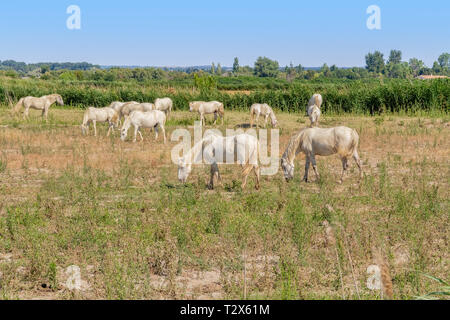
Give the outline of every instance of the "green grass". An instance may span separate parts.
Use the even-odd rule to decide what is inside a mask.
[[[439,130],[443,120],[434,121],[427,118],[372,118],[330,117],[324,123],[345,123],[361,129],[361,152],[365,167],[365,178],[357,184],[357,169],[352,165],[343,185],[338,185],[339,159],[318,158],[321,182],[300,183],[304,162],[299,158],[296,163],[296,178],[290,183],[285,183],[281,175],[263,178],[261,192],[254,191],[254,181],[250,178],[247,190],[240,189],[240,169],[227,166],[221,168],[224,184],[213,191],[207,190],[205,182],[209,171],[208,167],[196,167],[188,183],[182,186],[176,179],[176,167],[170,164],[166,152],[148,159],[147,149],[156,151],[165,147],[152,141],[135,145],[101,137],[81,137],[78,129],[79,113],[57,108],[48,124],[35,118],[1,130],[0,147],[11,152],[0,157],[1,194],[0,203],[0,254],[13,253],[13,260],[7,264],[0,261],[0,297],[5,299],[26,298],[42,294],[52,298],[71,299],[78,298],[141,299],[197,297],[219,292],[224,299],[244,299],[244,269],[247,275],[245,283],[248,299],[342,299],[358,299],[352,273],[354,272],[361,299],[380,299],[380,293],[366,288],[366,268],[374,263],[371,254],[373,247],[382,250],[392,274],[395,299],[412,299],[426,292],[441,292],[440,284],[420,277],[422,272],[444,279],[448,273],[448,249],[445,243],[449,225],[447,164],[436,154],[448,148],[448,134]],[[83,280],[88,282],[91,289],[80,293],[69,292],[63,285],[64,269],[71,265],[81,266]],[[219,273],[218,279],[192,293],[182,285],[185,278],[193,283],[195,271]],[[279,114],[284,124],[283,143],[298,126],[297,115]],[[51,163],[52,156],[69,156],[60,168],[48,172],[32,171],[40,168],[43,160]],[[178,115],[169,121],[168,129],[193,124]],[[334,233],[335,244],[328,242],[323,221],[328,221]],[[243,113],[232,113],[227,120],[230,124],[242,121]],[[389,140],[396,148],[384,148]],[[114,162],[112,170],[104,161]],[[12,119],[3,115],[6,123]],[[20,169],[19,161],[27,165]]]

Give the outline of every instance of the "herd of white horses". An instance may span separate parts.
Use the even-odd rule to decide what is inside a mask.
[[[304,153],[306,158],[305,171],[303,181],[308,182],[308,174],[311,163],[317,180],[319,178],[316,161],[316,156],[328,156],[336,154],[341,158],[342,164],[341,184],[348,165],[348,159],[353,158],[359,169],[360,180],[363,176],[361,161],[358,154],[359,135],[354,129],[342,126],[331,128],[320,128],[319,123],[323,99],[320,94],[314,94],[309,101],[307,111],[311,123],[310,127],[301,130],[290,138],[288,145],[281,159],[281,165],[286,181],[294,179],[294,159],[300,153]],[[248,175],[253,171],[256,177],[255,189],[259,190],[260,186],[259,144],[258,139],[252,135],[245,133],[225,137],[212,134],[205,137],[199,142],[186,154],[178,159],[178,180],[186,184],[196,158],[201,154],[209,156],[211,166],[210,189],[214,188],[214,180],[221,180],[215,155],[224,155],[228,160],[230,156],[242,167],[242,189],[246,186]],[[88,134],[90,123],[94,128],[94,135],[97,135],[96,122],[109,123],[108,136],[123,122],[120,132],[122,142],[126,139],[129,128],[134,126],[134,138],[132,142],[136,142],[138,133],[143,141],[141,129],[146,128],[155,129],[155,140],[158,140],[158,130],[162,131],[166,143],[165,123],[173,108],[173,101],[169,98],[156,99],[154,103],[124,102],[113,102],[108,107],[98,108],[90,107],[85,111],[81,127],[83,135]],[[62,98],[58,93],[38,98],[32,97],[27,97],[20,99],[13,109],[15,113],[24,107],[24,118],[28,117],[30,108],[42,111],[42,117],[47,119],[50,106],[54,104],[65,105]],[[206,124],[205,115],[214,114],[214,126],[219,116],[224,123],[224,104],[217,101],[195,101],[189,103],[190,111],[198,113],[202,125]],[[250,127],[252,128],[255,122],[258,129],[259,116],[264,117],[264,127],[266,127],[270,117],[272,127],[276,127],[278,122],[273,109],[267,104],[253,104],[250,109]]]

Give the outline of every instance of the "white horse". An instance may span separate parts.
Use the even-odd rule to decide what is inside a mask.
[[[138,131],[142,141],[143,141],[143,137],[140,129],[141,127],[146,128],[155,128],[155,142],[158,137],[158,127],[160,127],[163,133],[164,139],[164,143],[166,143],[165,124],[166,120],[166,116],[164,112],[157,110],[153,110],[145,112],[139,111],[134,111],[126,118],[121,130],[121,140],[125,142],[129,128],[133,125],[135,129],[133,142],[136,142],[137,138]]]
[[[118,121],[123,118],[127,118],[133,111],[140,111],[145,112],[153,110],[155,110],[155,105],[152,103],[140,103],[132,101],[133,102],[128,102],[123,105],[120,110],[120,112],[117,117],[118,117],[117,121]]]
[[[109,136],[112,129],[114,133],[114,122],[113,120],[117,114],[117,111],[112,108],[108,107],[100,108],[89,107],[84,113],[83,122],[81,126],[82,131],[83,135],[87,134],[89,130],[89,125],[92,121],[94,128],[94,136],[97,136],[96,123],[99,122],[108,122],[109,126],[107,136]]]
[[[318,127],[319,125],[319,121],[321,114],[321,110],[315,105],[308,110],[308,113],[311,124],[311,127]]]
[[[42,110],[42,117],[45,117],[46,121],[48,118],[48,113],[50,106],[56,103],[61,106],[65,105],[62,98],[60,94],[53,94],[51,95],[43,96],[39,98],[28,96],[20,99],[13,109],[14,114],[15,113],[19,112],[20,108],[24,106],[24,118],[28,117],[29,111],[30,108],[38,110]]]
[[[321,95],[319,94],[313,94],[313,95],[310,99],[308,103],[308,107],[315,105],[317,105],[318,109],[319,107],[320,109],[323,102],[323,99]]]
[[[277,120],[275,115],[271,107],[267,104],[254,104],[251,106],[250,115],[250,127],[253,127],[254,118],[256,115],[256,125],[258,128],[258,124],[259,116],[262,115],[265,117],[265,121],[264,128],[266,128],[269,116],[271,118],[272,126],[272,127],[276,127],[277,125]]]
[[[173,101],[169,98],[157,98],[154,103],[156,110],[164,111],[166,113],[167,117],[169,116],[172,110],[173,106]]]
[[[210,190],[214,188],[214,178],[216,177],[221,180],[218,168],[218,164],[226,160],[233,159],[233,163],[241,164],[243,177],[242,190],[246,185],[248,176],[253,169],[256,176],[256,182],[255,189],[260,190],[260,169],[258,160],[259,148],[259,144],[257,138],[248,134],[240,134],[233,136],[225,137],[212,134],[204,138],[199,142],[185,155],[179,159],[178,170],[178,178],[180,182],[185,183],[192,170],[192,165],[203,152],[206,161],[211,164],[211,174],[209,186]]]
[[[214,125],[216,124],[218,116],[220,116],[222,120],[222,124],[223,126],[224,118],[224,107],[223,103],[216,101],[207,102],[201,101],[195,101],[189,103],[190,108],[190,112],[198,112],[200,115],[200,119],[202,124],[206,125],[206,123],[204,115],[207,114],[214,114]]]
[[[305,173],[303,181],[308,182],[308,174],[310,163],[312,163],[316,178],[319,179],[319,174],[317,170],[315,155],[326,156],[338,154],[341,158],[343,169],[340,181],[342,184],[344,174],[348,167],[348,158],[353,157],[360,171],[360,180],[363,176],[362,165],[357,150],[359,142],[359,136],[355,130],[350,128],[341,126],[341,127],[330,128],[324,129],[315,127],[305,129],[292,136],[284,153],[281,160],[281,164],[286,181],[292,180],[294,176],[294,159],[298,153],[303,152],[306,157]]]
[[[309,101],[307,111],[309,118],[311,122],[311,127],[318,126],[319,124],[319,120],[321,115],[321,111],[320,109],[323,102],[322,96],[319,94],[314,94]]]

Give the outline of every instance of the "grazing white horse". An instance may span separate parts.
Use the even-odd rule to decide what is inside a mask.
[[[344,174],[348,167],[348,158],[353,157],[360,171],[360,180],[363,176],[363,173],[360,159],[357,150],[359,142],[359,135],[355,130],[350,128],[341,126],[341,127],[330,128],[324,129],[315,127],[305,129],[292,136],[284,153],[281,160],[281,164],[286,181],[292,180],[294,176],[294,159],[298,153],[303,152],[306,157],[305,173],[303,181],[308,182],[308,174],[310,163],[312,163],[316,178],[319,179],[319,174],[317,170],[315,155],[326,156],[338,154],[341,158],[343,169],[340,181],[342,184]]]
[[[172,110],[173,106],[173,101],[169,98],[157,98],[154,103],[156,110],[164,111],[166,113],[167,117],[169,116]]]
[[[132,101],[133,102],[128,102],[123,105],[120,110],[120,112],[117,117],[118,117],[117,121],[123,118],[127,118],[133,111],[140,111],[145,112],[153,110],[155,110],[155,105],[151,103],[140,103]]]
[[[146,128],[155,128],[155,142],[158,137],[158,127],[160,127],[163,133],[164,139],[164,143],[166,143],[165,124],[166,120],[166,116],[164,112],[157,110],[146,111],[148,112],[138,111],[134,111],[126,118],[121,130],[121,140],[125,142],[129,128],[133,125],[135,129],[133,142],[136,142],[137,138],[138,131],[142,141],[143,141],[143,137],[140,130],[141,127]]]
[[[315,105],[319,108],[321,108],[322,102],[323,104],[323,99],[321,95],[319,94],[314,94],[310,99],[308,103],[308,107]]]
[[[242,190],[246,185],[248,176],[253,169],[256,176],[256,182],[255,189],[260,190],[260,170],[258,158],[259,150],[259,144],[257,138],[248,134],[240,134],[233,136],[225,137],[212,134],[204,138],[199,142],[185,155],[179,159],[178,172],[178,178],[180,182],[185,183],[192,170],[192,165],[203,152],[205,158],[211,165],[211,174],[209,186],[210,190],[214,188],[214,178],[216,177],[221,181],[218,166],[219,163],[223,163],[228,159],[233,159],[233,163],[241,164],[243,177]]]
[[[261,115],[265,117],[265,121],[264,128],[266,128],[269,116],[272,124],[272,128],[277,126],[277,120],[275,115],[271,107],[267,104],[253,104],[251,107],[250,114],[251,118],[250,119],[250,126],[252,129],[253,125],[255,115],[256,117],[256,125],[258,128],[258,124],[259,116]]]
[[[65,105],[62,98],[60,94],[53,94],[51,95],[43,96],[39,98],[28,96],[20,99],[13,109],[14,113],[19,112],[20,108],[24,106],[24,118],[28,117],[29,111],[30,108],[38,110],[42,110],[42,117],[48,118],[48,113],[50,106],[56,103],[61,106]]]
[[[82,131],[83,135],[87,134],[89,130],[89,124],[93,122],[94,130],[94,136],[97,136],[96,123],[99,122],[108,122],[109,126],[107,136],[109,136],[112,129],[114,133],[114,124],[113,119],[117,115],[117,111],[112,108],[108,107],[100,108],[89,107],[84,113],[83,122],[81,126]]]
[[[309,118],[311,122],[311,127],[318,126],[319,124],[319,120],[321,115],[321,111],[320,108],[323,102],[322,96],[319,94],[314,94],[309,101],[307,111]]]
[[[214,114],[214,125],[216,124],[218,116],[220,116],[222,120],[222,124],[223,126],[224,118],[224,107],[223,103],[216,101],[207,102],[201,101],[195,101],[189,103],[190,108],[190,112],[198,112],[200,115],[200,119],[202,124],[206,125],[206,123],[204,115],[207,114]]]

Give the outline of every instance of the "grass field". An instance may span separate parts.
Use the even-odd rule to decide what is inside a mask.
[[[187,186],[178,183],[176,166],[170,162],[170,150],[176,143],[153,142],[153,135],[146,131],[144,143],[120,142],[117,131],[114,137],[106,138],[106,128],[101,124],[98,137],[82,137],[80,127],[83,111],[52,108],[49,123],[43,122],[33,110],[29,121],[12,116],[6,107],[0,107],[0,299],[179,299],[183,298],[204,299],[379,299],[382,293],[367,289],[367,268],[381,259],[391,274],[394,299],[410,299],[439,289],[439,284],[423,275],[425,273],[446,280],[449,274],[449,182],[450,136],[448,115],[428,117],[324,115],[321,126],[345,125],[356,129],[360,135],[360,150],[365,176],[361,184],[353,161],[343,185],[336,184],[342,167],[338,157],[317,158],[322,177],[320,182],[302,183],[304,156],[297,157],[295,180],[289,184],[285,182],[280,171],[277,175],[263,178],[261,192],[255,192],[252,176],[245,191],[240,190],[240,168],[231,166],[221,166],[223,183],[212,192],[206,188],[209,172],[208,166],[195,167]],[[310,123],[303,114],[282,113],[278,115],[280,127],[280,152],[284,151],[290,135]],[[193,124],[194,114],[178,111],[168,123],[168,138],[175,128]],[[67,268],[72,265],[80,266],[82,290],[72,291],[67,288]],[[248,113],[226,112],[226,127],[249,122]]]

